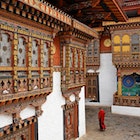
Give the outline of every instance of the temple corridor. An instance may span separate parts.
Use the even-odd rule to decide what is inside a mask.
[[[108,107],[103,107],[106,113],[105,122],[106,126],[106,130],[104,131],[99,131],[98,118],[97,113],[98,115],[98,108],[100,107],[90,106],[86,106],[86,123],[87,127],[86,128],[87,134],[78,140],[139,140],[140,138],[140,117],[127,116],[123,115],[113,114],[110,112],[110,108]]]

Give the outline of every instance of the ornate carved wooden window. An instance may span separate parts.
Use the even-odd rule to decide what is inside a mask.
[[[99,101],[99,88],[98,83],[99,85],[98,78],[98,73],[87,73],[86,82],[86,98],[90,98],[94,101]]]
[[[45,42],[44,44],[44,48],[43,59],[44,60],[43,63],[44,61],[43,66],[45,67],[49,67],[49,48],[48,43]]]
[[[76,50],[76,54],[74,55],[76,55],[75,62],[75,67],[77,68],[79,65],[79,55],[78,50]]]
[[[139,52],[139,35],[137,34],[133,34],[131,37],[131,51],[134,52]]]
[[[88,97],[91,97],[91,88],[89,86],[88,91]]]
[[[121,40],[119,35],[115,35],[117,36],[114,36],[113,41],[114,46],[113,50],[115,53],[120,52],[121,52]]]
[[[100,64],[100,60],[99,45],[99,40],[97,39],[93,40],[92,40],[88,46],[87,49],[87,60],[86,58],[87,62],[86,63],[87,69],[92,69],[97,70]]]
[[[63,46],[63,67],[67,66],[66,65],[66,48],[67,47]]]
[[[81,50],[80,62],[80,68],[84,68],[84,54]]]
[[[70,52],[70,67],[74,67],[74,51],[71,47]]]
[[[1,34],[0,49],[0,66],[11,66],[11,59],[12,61],[11,57],[12,47],[9,37],[11,37],[7,34],[3,33]]]
[[[130,52],[130,39],[129,35],[123,35],[122,40],[122,52]]]
[[[35,40],[33,40],[32,43],[32,67],[38,67],[38,52],[39,48],[38,50],[39,47],[38,42]]]
[[[88,80],[88,84],[90,87],[91,83],[91,80]]]
[[[6,71],[1,70],[0,73],[0,95],[1,93],[3,94],[7,94],[12,92],[12,84],[13,86],[12,74],[11,69],[12,71],[11,65],[12,67],[12,42],[10,40],[10,36],[11,38],[10,34],[6,33],[4,32],[6,31],[2,31],[1,33],[0,46],[0,67],[6,67],[4,68],[8,70]]]
[[[18,59],[17,63],[18,61],[18,66],[21,67],[25,67],[26,65],[26,56],[27,58],[26,53],[27,55],[26,50],[26,44],[25,39],[20,37],[18,40]]]
[[[92,57],[92,52],[93,44],[92,43],[88,45],[87,50],[87,55],[88,57]]]
[[[99,57],[99,41],[95,40],[94,39],[93,45],[94,43],[94,47],[93,50],[94,48],[93,55],[95,57]]]

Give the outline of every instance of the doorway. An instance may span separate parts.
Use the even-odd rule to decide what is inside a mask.
[[[98,79],[99,75],[98,73],[87,73],[86,78],[86,98],[90,99],[95,102],[99,102],[99,79],[98,81],[99,77]]]

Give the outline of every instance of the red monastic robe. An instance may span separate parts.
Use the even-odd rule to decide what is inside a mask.
[[[98,114],[99,123],[101,131],[102,129],[103,131],[106,127],[104,123],[105,114],[104,110],[101,109]]]

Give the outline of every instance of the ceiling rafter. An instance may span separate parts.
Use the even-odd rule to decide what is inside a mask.
[[[98,24],[99,26],[101,25],[103,21],[114,21],[116,22],[121,21],[125,21],[127,20],[127,16],[126,16],[117,2],[117,0],[86,0],[88,1],[82,0],[52,0],[46,0],[50,3],[59,8],[63,11],[70,15],[72,17],[78,20],[84,24],[88,25],[89,27],[93,27],[93,28],[97,26]]]

